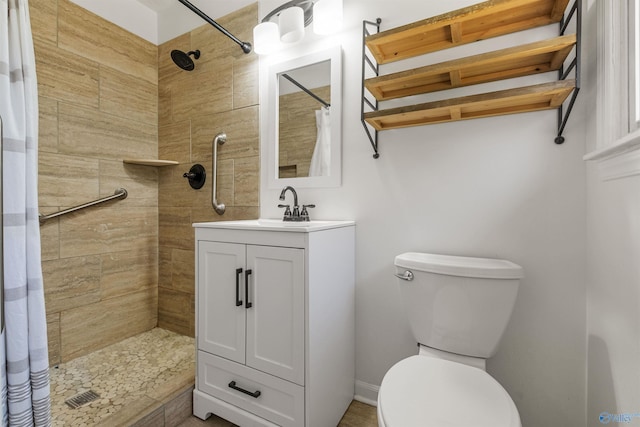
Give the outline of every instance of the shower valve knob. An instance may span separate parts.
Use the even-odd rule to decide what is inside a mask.
[[[205,170],[203,166],[199,164],[194,164],[188,172],[183,174],[183,177],[188,179],[190,186],[194,189],[200,189],[204,184],[206,180],[206,174]]]

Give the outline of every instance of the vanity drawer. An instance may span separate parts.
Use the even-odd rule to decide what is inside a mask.
[[[297,426],[304,425],[304,387],[295,384],[226,359],[218,357],[202,351],[198,351],[198,390],[220,399],[281,426]]]

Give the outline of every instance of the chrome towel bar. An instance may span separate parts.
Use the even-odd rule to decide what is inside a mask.
[[[127,189],[122,188],[118,188],[113,195],[102,198],[89,202],[73,207],[56,212],[51,214],[45,215],[40,214],[39,217],[40,224],[42,224],[48,220],[60,216],[80,210],[89,207],[116,199],[125,199],[128,195]]]

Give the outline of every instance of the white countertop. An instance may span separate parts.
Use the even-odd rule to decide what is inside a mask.
[[[207,228],[230,229],[243,230],[266,231],[302,232],[303,233],[351,226],[355,226],[355,221],[345,221],[341,220],[333,221],[316,220],[301,222],[285,222],[280,219],[260,219],[256,220],[222,221],[211,222],[194,223],[192,227],[199,228]]]

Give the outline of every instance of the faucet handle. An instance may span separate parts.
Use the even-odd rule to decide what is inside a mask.
[[[290,205],[278,204],[278,207],[281,208],[285,208],[284,216],[283,220],[287,221],[286,220],[291,218],[292,214],[290,209]]]
[[[309,204],[307,205],[303,205],[302,208],[300,215],[302,217],[303,221],[310,221],[309,215],[307,209],[308,208],[314,208],[316,207],[315,204]]]

